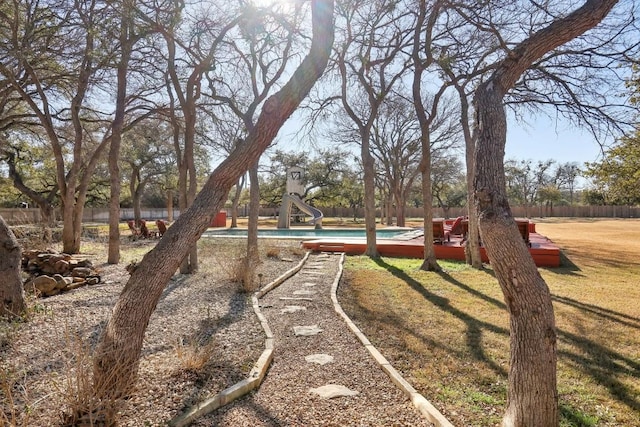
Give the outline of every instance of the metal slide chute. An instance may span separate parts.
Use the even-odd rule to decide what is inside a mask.
[[[299,209],[312,217],[311,221],[315,226],[316,229],[321,229],[322,225],[323,213],[318,209],[302,201],[299,196],[293,194],[289,195],[284,195],[280,209],[278,223],[278,228],[290,228],[290,218],[292,205],[295,204]]]

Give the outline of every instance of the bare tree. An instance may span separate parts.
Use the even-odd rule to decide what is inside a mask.
[[[171,129],[168,129],[167,123],[160,120],[149,119],[138,124],[122,136],[126,146],[121,150],[121,157],[120,161],[123,165],[123,169],[129,177],[129,187],[136,224],[140,225],[141,215],[141,201],[145,187],[154,181],[168,175],[175,174],[175,152],[170,141]]]
[[[281,81],[293,54],[299,8],[290,17],[274,12],[248,6],[238,26],[238,35],[225,41],[226,53],[218,68],[208,74],[210,92],[208,95],[240,120],[244,127],[244,132],[250,133],[255,125],[256,113],[260,105]],[[250,203],[246,254],[243,283],[245,289],[252,290],[255,286],[254,272],[258,261],[258,217],[260,205],[260,197],[258,173],[259,162],[256,162],[249,170]],[[246,76],[243,78],[236,78],[231,81],[225,80],[224,75]]]
[[[116,95],[114,116],[111,126],[111,138],[108,159],[110,186],[109,217],[109,241],[107,262],[111,264],[118,264],[120,256],[120,234],[119,230],[120,212],[120,183],[121,179],[119,165],[120,145],[125,125],[125,121],[127,98],[127,86],[129,66],[134,46],[141,36],[134,19],[135,11],[135,0],[123,0],[115,3],[115,12],[119,20],[119,32],[118,36],[119,46],[116,70]]]
[[[124,398],[129,394],[135,381],[143,339],[147,323],[166,285],[184,257],[198,240],[226,199],[230,188],[236,183],[238,178],[254,163],[272,142],[283,123],[295,110],[325,69],[330,53],[333,40],[333,1],[316,0],[311,3],[313,36],[310,51],[282,89],[267,99],[254,128],[245,141],[236,148],[212,173],[190,208],[182,214],[159,242],[156,247],[145,256],[127,283],[115,307],[96,351],[94,377],[94,393],[104,406]]]
[[[434,56],[434,63],[441,72],[446,83],[455,89],[459,99],[460,110],[460,123],[465,146],[465,160],[467,183],[468,232],[465,248],[466,262],[479,270],[483,267],[480,250],[480,242],[477,219],[473,205],[473,189],[475,140],[472,131],[472,112],[470,99],[481,78],[493,69],[491,61],[499,47],[492,38],[492,33],[486,29],[486,20],[490,23],[498,19],[493,15],[503,16],[499,13],[495,14],[484,13],[481,4],[460,4],[448,4],[442,12],[446,17],[443,27],[439,30],[444,36],[435,39],[431,51]],[[492,17],[475,25],[466,10],[474,11],[482,17]]]
[[[185,210],[192,204],[197,192],[197,173],[194,158],[194,150],[196,135],[197,108],[202,96],[202,81],[207,71],[213,67],[216,54],[224,38],[231,29],[237,25],[240,20],[240,15],[225,22],[218,22],[219,18],[227,13],[217,10],[218,16],[202,16],[193,25],[197,30],[183,39],[177,26],[179,19],[170,20],[168,27],[156,22],[156,28],[164,37],[168,54],[167,62],[168,90],[174,93],[180,107],[183,124],[183,147],[181,151],[179,166],[179,179],[180,209]],[[195,244],[179,268],[182,273],[191,273],[198,269],[197,248]],[[182,10],[174,10],[176,18],[181,15]]]
[[[448,115],[437,110],[449,85],[448,81],[442,81],[438,89],[431,99],[431,108],[427,109],[424,104],[425,100],[423,95],[422,82],[425,71],[436,63],[437,59],[433,53],[438,51],[435,41],[439,36],[437,24],[444,7],[443,2],[436,0],[431,6],[427,15],[427,3],[423,0],[419,0],[417,17],[415,30],[413,36],[412,57],[414,68],[412,94],[415,111],[420,125],[421,133],[420,137],[422,156],[420,165],[423,203],[424,231],[424,258],[421,270],[441,271],[436,259],[433,244],[433,215],[432,211],[433,199],[432,176],[432,152],[433,148],[432,133],[437,126],[437,121]],[[449,131],[449,137],[454,136]],[[424,42],[422,38],[424,34]]]
[[[504,296],[510,316],[510,365],[507,408],[503,420],[504,426],[556,426],[558,422],[558,407],[556,381],[557,342],[553,309],[549,289],[539,273],[513,219],[506,196],[504,172],[504,148],[506,141],[506,115],[503,103],[504,97],[526,70],[547,53],[598,25],[616,4],[617,0],[587,0],[581,7],[552,21],[512,48],[506,58],[499,62],[490,77],[478,87],[474,100],[476,115],[474,131],[477,136],[475,159],[474,198],[482,238]]]
[[[211,146],[220,157],[224,158],[235,149],[235,148],[246,136],[246,132],[245,127],[241,120],[234,113],[221,109],[217,109],[212,117],[213,136],[211,139]],[[243,174],[239,179],[232,190],[231,203],[231,228],[237,228],[238,210],[238,206],[247,180],[247,176]]]
[[[62,236],[64,252],[79,253],[83,211],[92,177],[111,139],[111,124],[107,114],[97,106],[96,98],[102,100],[114,49],[110,43],[111,21],[109,8],[99,1],[62,3],[50,0],[42,2],[16,1],[8,14],[2,14],[0,18],[12,29],[10,37],[6,41],[9,61],[0,63],[0,73],[28,108],[46,136],[55,160],[56,178],[61,197],[63,227]]]
[[[54,177],[49,174],[38,175],[34,169],[39,166],[40,168],[47,163],[44,157],[44,149],[35,143],[19,142],[15,140],[21,138],[13,131],[9,136],[14,138],[13,144],[6,141],[0,141],[0,160],[6,162],[9,176],[15,188],[37,205],[40,211],[44,233],[44,241],[51,242],[51,228],[55,223],[55,202],[59,196],[57,184]],[[32,184],[34,178],[38,181],[37,186]]]
[[[420,172],[419,166],[421,155],[419,133],[419,125],[415,118],[410,104],[400,97],[389,97],[381,107],[372,127],[371,143],[372,155],[379,165],[389,194],[395,203],[396,210],[397,226],[405,227],[405,208],[409,191]]]
[[[379,256],[376,243],[375,179],[375,165],[371,150],[371,132],[374,121],[382,104],[394,87],[400,84],[402,78],[410,64],[403,52],[412,34],[404,27],[412,15],[396,1],[381,1],[359,0],[342,4],[339,13],[345,27],[341,29],[342,37],[337,48],[336,61],[341,80],[340,98],[344,109],[357,131],[364,173],[364,194],[366,241],[366,255],[372,257]]]

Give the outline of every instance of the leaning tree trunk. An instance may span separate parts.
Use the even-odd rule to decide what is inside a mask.
[[[518,230],[507,200],[504,166],[504,156],[506,140],[506,115],[503,104],[505,94],[534,62],[550,51],[580,35],[600,22],[616,4],[617,0],[587,0],[583,6],[532,35],[514,48],[506,59],[499,63],[491,77],[478,87],[474,100],[476,113],[475,132],[477,136],[475,158],[474,198],[481,236],[505,299],[510,318],[510,363],[507,408],[503,420],[503,426],[558,426],[558,398],[556,384],[556,368],[557,350],[554,314],[549,289],[540,275]]]
[[[1,215],[0,215],[0,299],[1,303],[0,308],[0,317],[6,317],[11,318],[21,316],[26,308],[21,277],[21,248],[15,236]]]
[[[126,284],[110,318],[101,341],[96,350],[94,370],[94,394],[105,407],[129,395],[136,380],[141,350],[146,326],[167,283],[191,248],[197,241],[226,200],[230,189],[250,166],[256,163],[261,155],[272,142],[282,125],[295,110],[325,69],[333,41],[333,0],[313,0],[312,5],[312,19],[313,37],[310,52],[293,74],[289,82],[278,92],[266,100],[255,127],[249,134],[245,142],[237,147],[216,169],[211,175],[189,209],[183,212],[158,243],[143,259]]]
[[[556,379],[556,338],[554,314],[549,289],[538,272],[526,245],[519,232],[507,201],[504,179],[502,141],[506,141],[506,118],[500,97],[484,85],[479,88],[475,103],[481,128],[476,153],[475,169],[480,172],[475,174],[475,203],[482,238],[503,293],[510,317],[510,360],[508,405],[504,420],[505,426],[556,426],[558,421]]]

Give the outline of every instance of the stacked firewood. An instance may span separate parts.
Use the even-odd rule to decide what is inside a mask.
[[[22,269],[30,275],[24,284],[24,289],[29,292],[33,292],[40,296],[50,296],[87,285],[99,284],[101,280],[99,273],[93,268],[92,262],[87,259],[77,259],[71,255],[48,249],[46,250],[28,250],[23,252],[22,259]]]

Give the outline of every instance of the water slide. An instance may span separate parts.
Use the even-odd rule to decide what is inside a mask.
[[[295,204],[299,209],[312,217],[311,221],[315,226],[316,229],[321,229],[322,225],[323,213],[316,208],[304,202],[299,196],[294,194],[290,195],[284,195],[280,209],[278,223],[278,228],[290,228],[290,217],[292,204]]]

